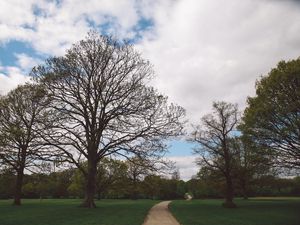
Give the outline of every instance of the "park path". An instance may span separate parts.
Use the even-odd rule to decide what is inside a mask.
[[[177,220],[173,217],[168,208],[168,206],[171,201],[163,201],[153,206],[150,210],[143,225],[180,225]]]

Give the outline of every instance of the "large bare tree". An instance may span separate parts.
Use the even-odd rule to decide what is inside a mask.
[[[24,170],[36,165],[40,158],[43,146],[39,136],[41,128],[44,130],[44,121],[47,117],[46,108],[49,103],[49,99],[47,98],[46,93],[40,86],[32,84],[27,84],[18,87],[0,98],[0,160],[6,165],[14,169],[16,173],[16,178],[14,200],[14,205],[21,205],[21,195],[24,172]]]
[[[185,113],[184,109],[173,104],[168,104],[166,97],[160,94],[152,87],[148,85],[153,75],[153,70],[148,61],[143,60],[138,52],[129,44],[125,42],[120,42],[112,38],[101,36],[94,32],[90,32],[86,39],[76,44],[62,57],[49,58],[45,64],[33,69],[32,73],[48,90],[53,99],[52,104],[53,116],[52,131],[45,138],[58,150],[58,154],[63,154],[67,161],[76,164],[83,173],[86,179],[85,199],[81,206],[91,208],[95,207],[94,201],[96,173],[97,165],[103,157],[113,154],[128,157],[135,155],[144,158],[157,156],[164,152],[161,146],[163,140],[169,137],[179,135],[182,129],[181,120]],[[88,160],[87,170],[82,167],[82,160]]]
[[[226,189],[224,207],[235,207],[233,200],[234,195],[233,178],[233,170],[235,166],[235,159],[239,151],[233,136],[236,136],[235,129],[239,120],[239,115],[237,106],[230,103],[222,102],[215,102],[213,105],[213,113],[203,116],[201,125],[197,126],[191,135],[190,140],[198,144],[198,147],[194,149],[194,152],[199,155],[198,163],[212,169],[220,172],[224,176],[226,183]]]

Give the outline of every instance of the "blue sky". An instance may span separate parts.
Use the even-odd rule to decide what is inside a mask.
[[[4,94],[19,84],[29,80],[27,75],[32,67],[40,63],[49,56],[62,55],[71,45],[84,37],[90,29],[97,29],[99,33],[112,35],[118,38],[131,40],[142,56],[153,64],[155,72],[155,77],[152,83],[160,92],[169,96],[169,100],[186,108],[188,123],[186,131],[190,131],[190,124],[197,124],[202,116],[210,111],[213,100],[222,100],[234,103],[238,103],[241,110],[245,107],[247,96],[252,96],[255,92],[254,84],[256,79],[265,74],[281,60],[287,60],[299,57],[300,53],[300,1],[254,0],[144,0],[63,0],[59,1],[45,0],[1,0],[0,5],[0,94]],[[171,149],[167,155],[177,161],[183,178],[187,179],[198,170],[194,162],[196,156],[191,154],[193,145],[185,142],[181,140],[171,141]]]
[[[182,140],[172,140],[174,141],[170,141],[168,145],[169,147],[169,152],[166,154],[169,156],[182,156],[193,155],[193,148],[197,147],[196,146],[196,145],[190,142],[189,142]]]
[[[33,49],[29,46],[28,45],[30,44],[23,43],[19,41],[12,41],[14,40],[7,42],[9,43],[2,44],[1,49],[0,61],[2,66],[18,66],[17,63],[17,59],[15,54],[17,54],[24,53],[28,55],[32,55],[35,54]]]

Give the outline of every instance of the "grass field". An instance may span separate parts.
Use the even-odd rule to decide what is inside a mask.
[[[221,207],[222,200],[201,200],[183,201],[180,200],[171,202],[171,211],[180,223],[184,225],[300,225],[300,198],[251,198],[253,199],[245,200],[239,199],[235,200],[239,208],[234,209],[226,209]]]
[[[141,225],[146,217],[148,210],[158,201],[144,200],[138,200],[134,201],[130,200],[104,200],[96,201],[97,209],[87,209],[78,207],[80,200],[54,200],[46,199],[41,201],[39,200],[23,200],[23,204],[21,207],[11,206],[12,201],[2,200],[0,202],[0,225]]]

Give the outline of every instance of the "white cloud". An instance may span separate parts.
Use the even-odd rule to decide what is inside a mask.
[[[16,60],[16,65],[18,66],[1,66],[0,64],[0,95],[2,95],[6,94],[11,90],[17,87],[18,85],[23,84],[30,81],[30,77],[28,75],[32,68],[40,63],[41,61],[26,54],[22,53],[20,54],[15,54]]]
[[[300,5],[289,1],[227,0],[219,1],[201,0],[174,1],[172,7],[158,7],[151,13],[156,25],[155,30],[148,33],[138,46],[143,55],[154,64],[157,76],[154,84],[173,100],[186,108],[188,117],[192,122],[198,121],[202,115],[210,110],[212,101],[217,100],[224,100],[238,103],[243,108],[245,104],[246,96],[254,94],[254,87],[255,81],[260,75],[265,74],[281,59],[292,59],[299,56],[300,42]]]
[[[266,74],[280,60],[297,58],[300,54],[300,4],[295,1],[255,0],[222,0],[218,1],[204,0],[137,0],[90,0],[86,1],[76,0],[53,1],[41,0],[20,1],[16,0],[0,1],[0,42],[4,44],[10,40],[19,40],[27,42],[39,53],[50,55],[61,55],[72,43],[83,38],[88,30],[96,26],[102,31],[107,31],[122,38],[134,37],[135,33],[133,29],[142,17],[153,20],[154,26],[140,33],[142,37],[137,47],[142,54],[153,63],[156,73],[156,77],[153,83],[161,91],[168,95],[172,101],[184,106],[187,110],[187,117],[192,122],[198,121],[203,114],[210,111],[212,100],[222,100],[238,103],[242,109],[245,105],[246,96],[254,94],[254,83],[262,74]],[[26,54],[17,55],[17,61],[19,68],[1,68],[0,73],[0,92],[5,92],[28,79],[24,74],[24,70],[32,66],[37,61]],[[190,171],[195,171],[192,157],[179,162],[192,166],[186,170],[182,164],[181,176],[186,178],[191,175]]]
[[[8,93],[11,89],[15,88],[19,85],[24,83],[30,80],[28,76],[24,75],[23,71],[22,71],[17,67],[1,67],[0,65],[0,95],[3,95]]]
[[[106,0],[88,0],[84,1],[78,0],[66,0],[58,2],[54,1],[40,0],[21,1],[15,0],[6,0],[0,2],[0,27],[1,31],[0,38],[0,42],[4,43],[10,40],[17,40],[29,42],[36,51],[50,55],[60,55],[64,54],[66,49],[70,47],[75,42],[83,38],[86,34],[88,30],[98,27],[100,31],[104,31],[104,26],[107,33],[123,38],[130,38],[134,36],[133,28],[137,25],[142,12],[135,0],[120,0],[116,1]]]
[[[11,26],[16,26],[29,25],[33,23],[35,19],[33,14],[32,13],[32,7],[35,1],[36,0],[19,1],[21,0],[9,0],[7,1],[0,1],[0,22],[1,24],[5,24]]]
[[[27,1],[11,0],[0,1],[0,46],[12,40],[22,41],[26,43],[40,54],[46,55],[63,55],[66,49],[79,40],[84,38],[88,31],[96,26],[100,27],[108,23],[111,24],[106,31],[121,38],[128,38],[134,36],[133,28],[138,22],[140,18],[139,12],[136,8],[136,2],[133,0],[109,1],[111,0],[90,0],[86,1],[76,0],[65,0],[60,2],[44,0],[31,0]],[[28,80],[28,77],[22,74],[27,74],[31,68],[41,61],[27,54],[15,54],[17,62],[12,64],[17,64],[18,67],[2,67],[0,71],[0,92],[3,94],[14,88],[19,84]],[[103,28],[98,29],[103,30]]]
[[[36,66],[41,63],[41,60],[32,57],[26,54],[22,53],[18,54],[15,54],[15,56],[17,59],[17,64],[22,71],[30,72],[31,69],[35,66]]]
[[[187,180],[191,179],[192,176],[196,175],[199,170],[199,168],[196,164],[195,162],[196,158],[195,156],[168,156],[170,157],[165,157],[169,160],[176,163],[175,165],[179,170],[180,175],[180,179],[187,181]]]

